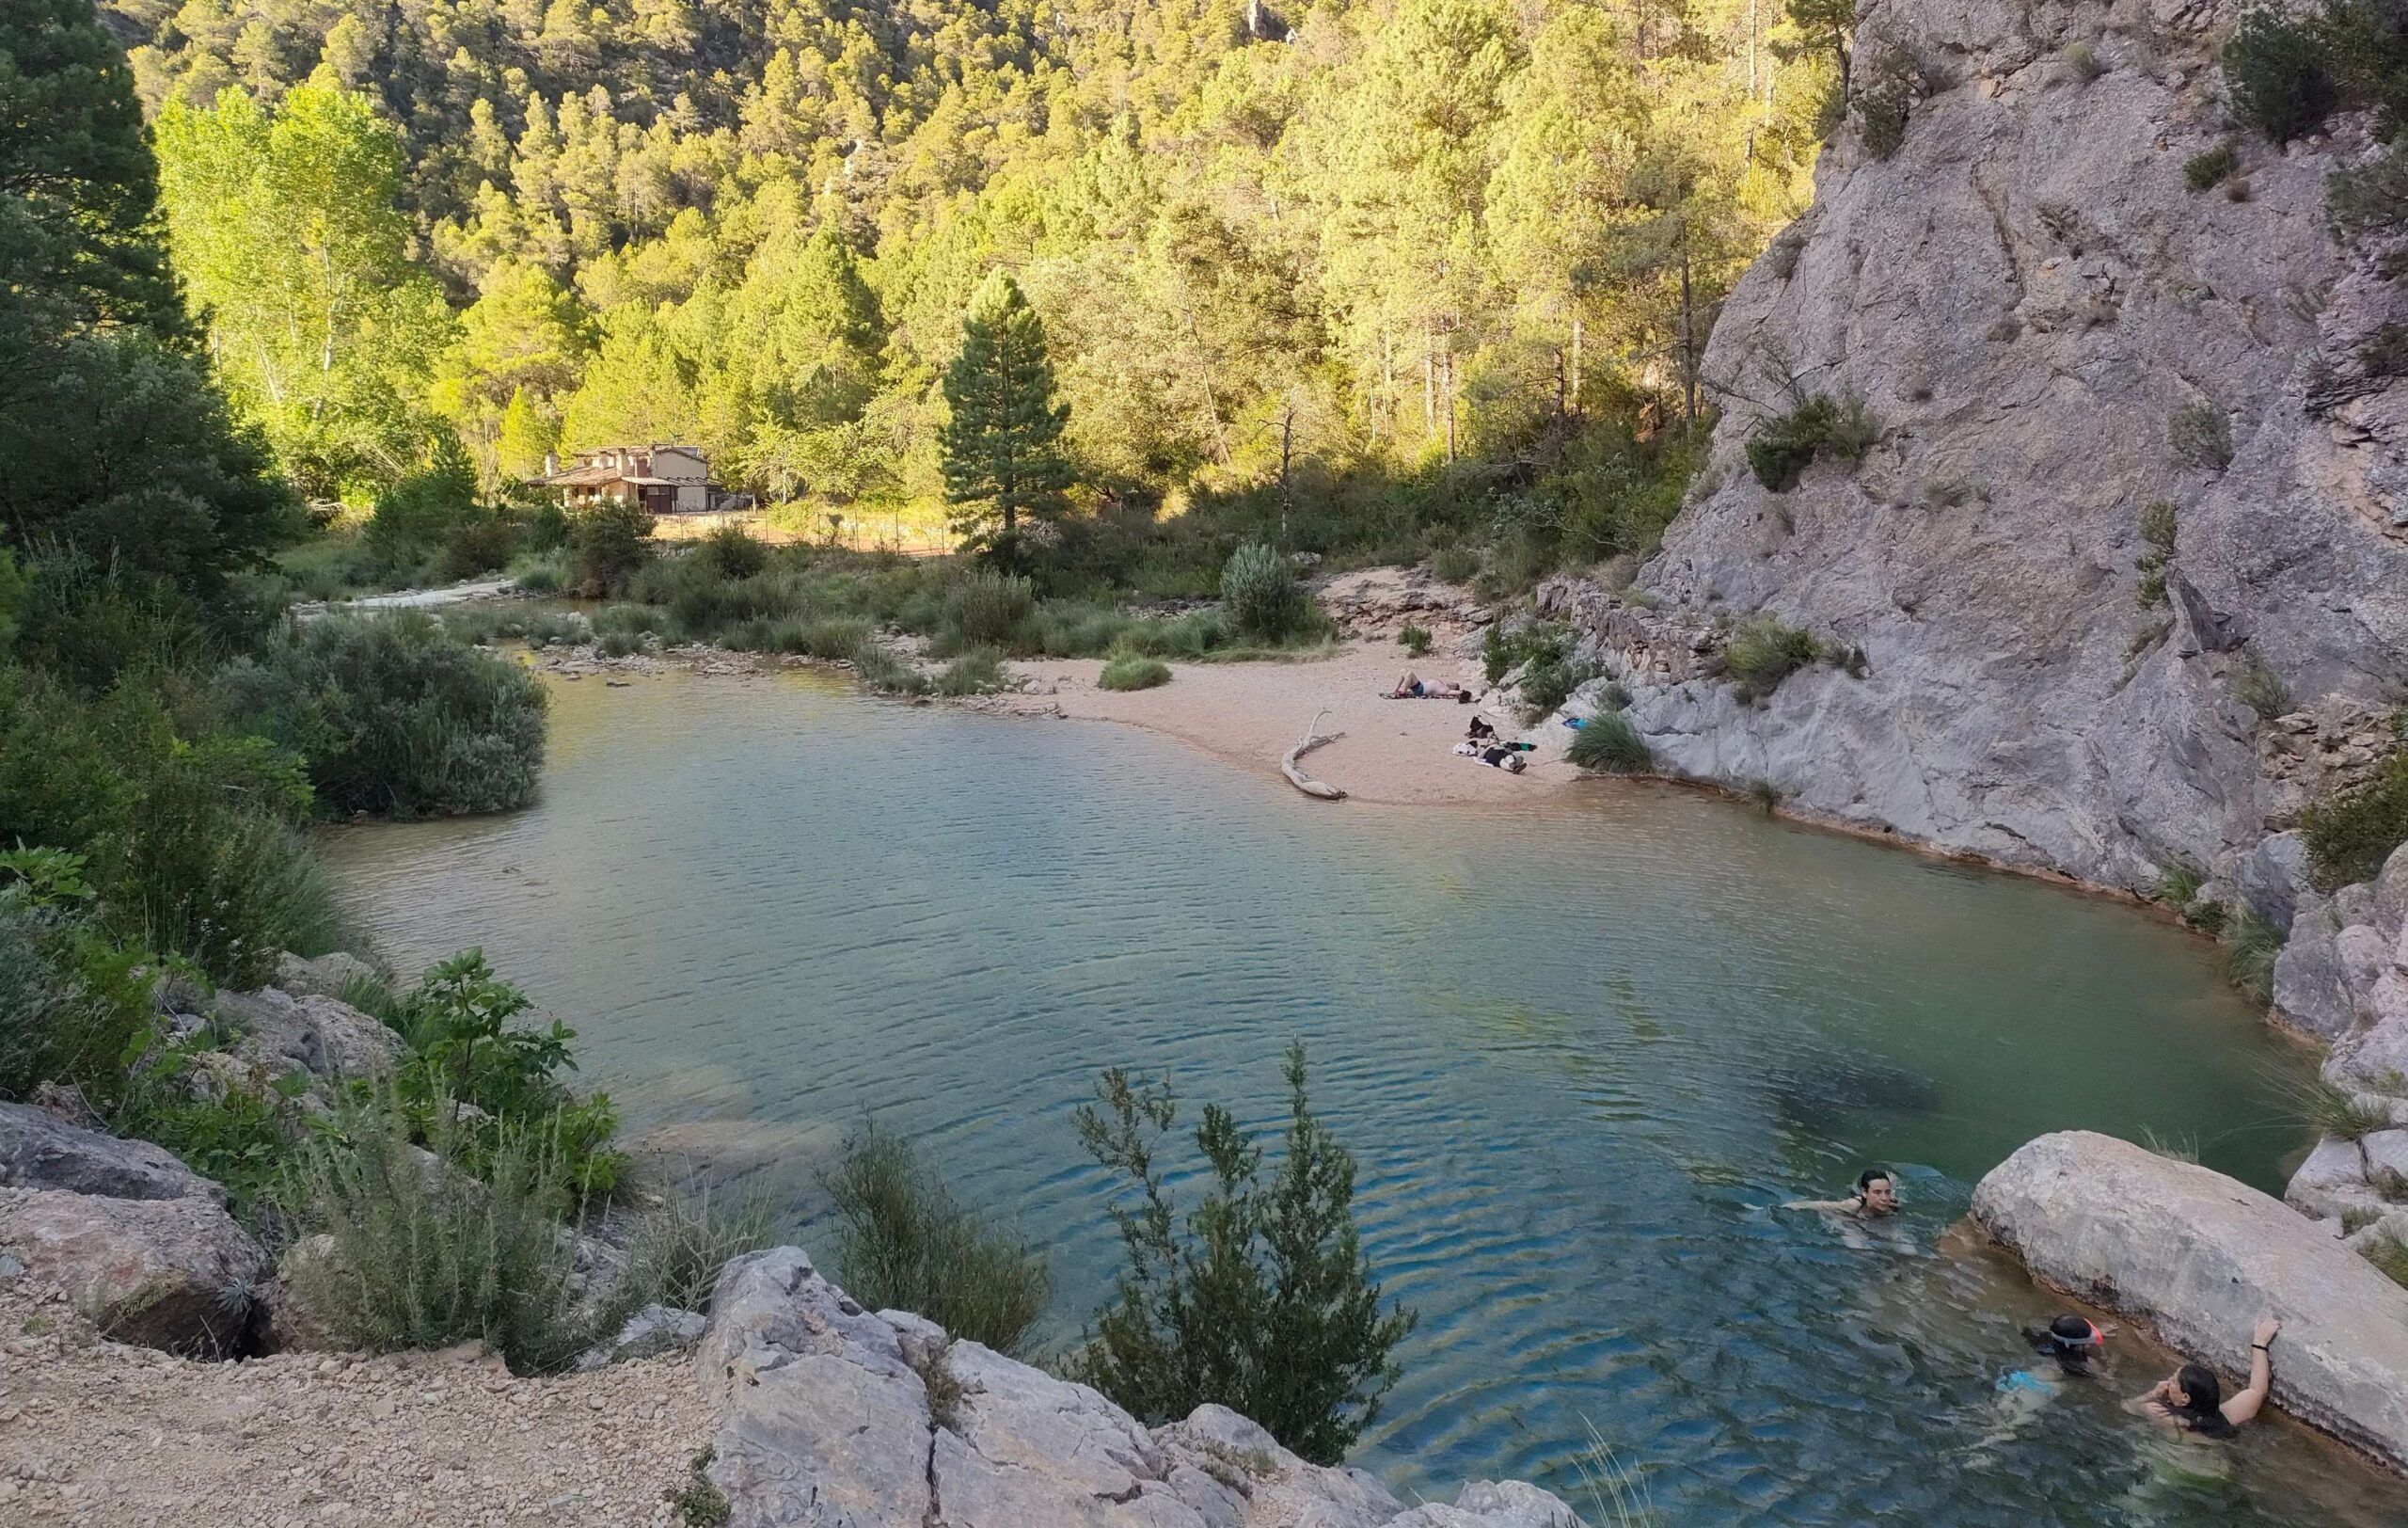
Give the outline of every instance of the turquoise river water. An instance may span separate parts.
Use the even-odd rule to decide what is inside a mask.
[[[825,676],[557,683],[550,761],[538,805],[502,818],[342,830],[331,842],[348,894],[405,971],[471,943],[579,1031],[586,1084],[609,1089],[636,1132],[750,1176],[817,1239],[815,1170],[862,1120],[919,1136],[966,1199],[1015,1219],[1056,1257],[1051,1345],[1069,1344],[1105,1290],[1115,1256],[1105,1177],[1079,1151],[1070,1118],[1103,1065],[1168,1073],[1182,1095],[1275,1123],[1282,1047],[1308,1045],[1315,1101],[1357,1156],[1365,1245],[1391,1296],[1418,1309],[1400,1383],[1355,1456],[1411,1500],[1476,1476],[1529,1476],[1574,1495],[1592,1431],[1642,1479],[1663,1524],[2396,1524],[2408,1521],[2408,1492],[2289,1425],[2255,1428],[2223,1451],[2162,1442],[2114,1404],[2163,1374],[2163,1355],[2128,1352],[2112,1382],[2070,1385],[2035,1414],[2008,1414],[1997,1383],[2026,1358],[2016,1328],[2054,1309],[2014,1266],[1956,1230],[1977,1177],[2031,1135],[2076,1125],[2162,1140],[2269,1189],[2305,1142],[2282,1092],[2310,1064],[2222,986],[2206,945],[2111,903],[1805,829],[1674,789],[1601,782],[1525,808],[1397,809],[1316,803],[1139,731],[873,703]],[[1871,1233],[1771,1208],[1798,1194],[1836,1195],[1865,1161],[1899,1169],[1908,1212]]]

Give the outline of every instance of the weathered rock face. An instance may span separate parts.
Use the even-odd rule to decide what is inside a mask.
[[[1876,159],[1848,130],[1822,156],[1816,204],[1741,280],[1716,324],[1703,371],[1725,408],[1699,487],[1638,580],[1653,605],[1560,587],[1550,604],[1583,622],[1610,669],[1638,697],[1628,713],[1668,765],[1703,777],[1771,781],[1802,811],[2097,883],[2146,888],[2177,858],[2197,864],[2280,926],[2298,894],[2296,854],[2242,867],[2314,792],[2356,776],[2385,742],[2386,687],[2408,671],[2408,381],[2365,375],[2357,357],[2382,324],[2408,319],[2408,287],[2369,280],[2325,230],[2324,177],[2366,151],[2362,124],[2280,151],[2256,137],[2238,140],[2246,199],[2186,187],[2183,163],[2227,134],[2212,53],[2247,0],[2125,0],[2100,8],[1864,0],[1859,32],[1860,79],[1891,46],[1909,46],[1931,67],[1895,153]],[[1880,435],[1860,463],[1822,460],[1780,495],[1756,481],[1744,451],[1762,421],[1812,392],[1861,398]],[[1712,652],[1735,623],[1759,612],[1866,655],[1861,678],[1817,662],[1751,707],[1735,698]],[[2143,603],[2141,509],[2159,499],[2177,506],[2164,598]],[[2241,699],[2261,668],[2287,687],[2296,709],[2270,722]],[[2059,56],[2078,41],[2104,67],[2093,79]]]
[[[375,980],[379,974],[372,964],[345,952],[338,951],[312,960],[286,952],[279,954],[274,987],[294,996],[321,996],[341,999],[354,980]]]
[[[1149,1430],[1097,1393],[1007,1359],[905,1313],[868,1313],[817,1275],[801,1250],[787,1247],[737,1259],[723,1271],[695,1362],[703,1381],[726,1406],[708,1473],[730,1502],[732,1528],[1574,1528],[1574,1515],[1555,1497],[1521,1483],[1467,1486],[1456,1506],[1405,1509],[1368,1474],[1304,1464],[1243,1416],[1208,1405],[1181,1423]]]
[[[406,1048],[401,1037],[379,1021],[329,995],[294,995],[275,987],[253,992],[222,995],[216,1003],[219,1016],[245,1031],[230,1052],[240,1059],[277,1071],[299,1068],[320,1077],[368,1076],[389,1071]]]
[[[263,1251],[217,1204],[205,1198],[137,1201],[61,1192],[0,1189],[0,1244],[22,1265],[24,1277],[63,1289],[72,1305],[116,1341],[200,1357],[222,1357],[246,1349],[252,1340],[257,1294],[267,1268]]]
[[[2401,1468],[2408,1468],[2408,1293],[2332,1236],[2317,1234],[2296,1211],[2203,1167],[2168,1160],[2127,1142],[2087,1132],[2066,1132],[2030,1141],[1982,1180],[1973,1196],[1972,1215],[1988,1232],[2021,1256],[2038,1278],[2080,1297],[2149,1321],[2173,1346],[2231,1373],[2244,1372],[2252,1324],[2270,1313],[2285,1324],[2273,1352],[2273,1400],[2286,1410]]]
[[[0,1102],[0,1186],[56,1190],[133,1200],[170,1200],[196,1196],[221,1204],[226,1197],[222,1186],[194,1172],[173,1154],[152,1143],[113,1137],[76,1125],[43,1108]]]

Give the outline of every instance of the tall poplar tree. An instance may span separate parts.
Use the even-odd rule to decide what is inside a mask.
[[[953,527],[968,548],[1007,560],[1016,556],[1021,517],[1050,519],[1062,514],[1074,472],[1059,443],[1070,410],[1055,401],[1055,380],[1041,323],[1010,276],[997,270],[978,289],[965,316],[963,344],[942,380],[950,416],[938,435],[946,501],[954,507]]]

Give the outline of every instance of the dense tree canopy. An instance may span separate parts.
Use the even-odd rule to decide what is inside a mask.
[[[146,104],[160,116],[168,186],[223,186],[207,217],[178,213],[175,237],[237,396],[314,492],[395,470],[394,429],[449,423],[489,472],[525,470],[537,447],[672,436],[707,448],[722,479],[774,499],[940,501],[940,381],[962,341],[962,314],[990,271],[1010,270],[1051,336],[1083,491],[1138,501],[1281,479],[1297,461],[1400,470],[1453,458],[1510,460],[1612,407],[1643,430],[1696,408],[1695,361],[1717,300],[1755,248],[1801,206],[1838,70],[1824,7],[1805,30],[1771,0],[1317,0],[1255,30],[1243,0],[857,7],[847,0],[108,0],[147,40],[132,56]],[[290,383],[231,343],[252,326],[233,252],[293,239],[259,193],[291,155],[343,172],[344,185],[305,176],[303,203],[362,237],[274,274],[275,293],[335,355],[319,380]],[[357,276],[341,316],[326,318],[326,281]],[[438,282],[461,322],[427,310],[420,277]],[[251,144],[248,168],[219,169],[220,144]]]
[[[118,576],[119,592],[151,604],[186,596],[216,601],[230,572],[257,560],[281,526],[287,498],[261,474],[267,462],[256,444],[235,432],[193,352],[158,225],[152,163],[122,51],[85,0],[25,0],[0,10],[0,447],[11,468],[0,480],[0,529],[49,569],[37,597],[53,604],[104,571]]]

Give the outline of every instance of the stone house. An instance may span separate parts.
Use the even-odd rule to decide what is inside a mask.
[[[707,461],[697,448],[657,442],[647,446],[615,445],[577,453],[572,466],[560,470],[556,458],[547,458],[547,472],[536,481],[541,485],[561,490],[566,506],[575,510],[606,500],[639,501],[654,515],[687,515],[707,513],[720,493],[708,480]]]

